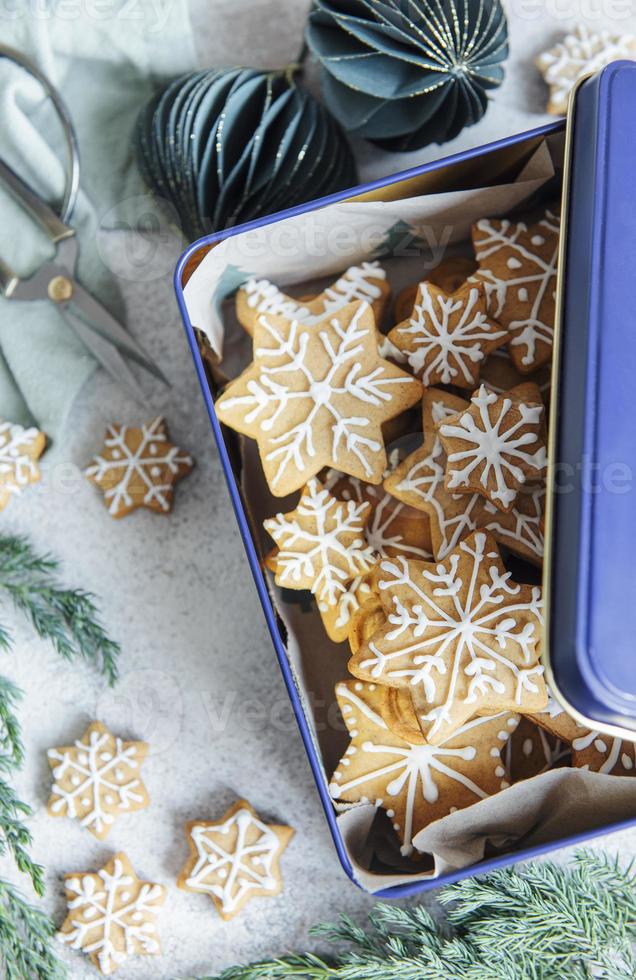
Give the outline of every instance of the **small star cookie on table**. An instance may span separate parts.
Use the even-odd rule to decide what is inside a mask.
[[[166,423],[160,416],[153,420],[138,427],[114,424],[109,426],[106,432],[104,447],[85,470],[86,477],[102,491],[109,514],[115,518],[121,518],[138,508],[144,507],[158,513],[167,514],[171,511],[175,483],[190,472],[195,464],[191,456],[169,441]]]
[[[263,525],[276,543],[278,550],[268,562],[275,570],[278,586],[299,590],[308,589],[316,596],[320,608],[334,607],[345,594],[349,583],[368,572],[374,563],[376,556],[364,536],[365,526],[370,516],[370,506],[367,502],[339,501],[317,479],[311,479],[304,489],[297,507],[292,511],[266,520]]]
[[[422,404],[424,441],[422,445],[402,461],[384,482],[385,489],[399,500],[425,513],[429,520],[433,555],[438,559],[443,559],[468,535],[480,527],[489,531],[500,545],[505,545],[511,552],[538,565],[542,562],[544,546],[542,523],[545,495],[545,485],[523,487],[510,511],[504,513],[479,494],[453,493],[445,488],[446,457],[440,438],[438,428],[443,421],[469,408],[469,402],[434,387],[425,391]]]
[[[37,462],[44,450],[46,443],[46,435],[34,427],[26,428],[18,424],[0,420],[0,511],[5,508],[12,496],[20,494],[27,486],[40,480],[40,472]]]
[[[324,321],[318,330],[294,320],[261,314],[254,332],[254,361],[239,377],[230,383],[215,405],[218,420],[257,441],[267,483],[274,496],[284,496],[300,488],[327,466],[379,485],[388,462],[381,426],[420,400],[423,391],[419,381],[379,356],[372,310],[367,303],[352,303]]]
[[[451,295],[430,282],[424,281],[419,286],[414,306],[410,315],[389,332],[389,340],[404,354],[412,371],[428,387],[439,384],[451,384],[458,387],[474,389],[479,380],[480,367],[486,356],[509,339],[509,332],[487,316],[485,287],[483,283],[467,282]]]
[[[97,873],[72,873],[64,876],[68,914],[57,937],[73,949],[85,952],[102,975],[112,975],[130,955],[148,956],[161,954],[160,942],[156,934],[156,916],[165,899],[166,893],[163,886],[139,879],[126,855],[120,851]]]
[[[529,712],[542,710],[548,702],[540,656],[542,607],[540,587],[516,584],[503,564],[492,536],[480,530],[464,540],[443,562],[427,563],[400,558],[381,561],[376,579],[378,591],[387,617],[386,623],[349,659],[349,671],[355,676],[373,683],[420,691],[423,708],[418,714],[419,724],[428,741],[436,744],[446,739],[473,716],[505,710]]]
[[[446,455],[445,484],[448,490],[460,493],[480,493],[501,511],[509,511],[515,502],[521,487],[528,482],[537,482],[544,476],[547,467],[545,413],[539,390],[528,382],[500,396],[483,385],[474,393],[469,408],[441,421],[438,428],[441,443]]]
[[[191,821],[185,826],[191,853],[189,860],[177,880],[178,886],[185,891],[209,894],[221,918],[228,920],[237,915],[251,898],[259,896],[276,896],[282,892],[283,884],[279,865],[281,856],[294,834],[294,830],[288,826],[267,824],[261,820],[251,805],[244,800],[238,800],[218,822]]]
[[[314,297],[303,300],[296,300],[285,294],[274,284],[268,280],[251,278],[237,291],[236,298],[237,319],[252,336],[260,314],[273,314],[296,320],[310,326],[315,326],[326,317],[336,313],[346,305],[354,301],[366,301],[372,305],[376,326],[380,326],[391,291],[386,277],[386,273],[377,260],[350,267],[331,285]]]
[[[529,226],[522,222],[512,222],[508,219],[482,219],[473,226],[472,238],[479,267],[473,278],[485,283],[489,315],[511,333],[508,350],[517,370],[527,375],[551,360],[554,329],[556,285],[559,239],[559,218],[551,211],[547,210],[543,219]]]
[[[540,55],[536,60],[536,64],[550,89],[547,111],[556,115],[564,115],[567,111],[570,93],[580,78],[598,71],[615,60],[636,60],[636,37],[630,34],[616,35],[605,30],[598,32],[591,31],[586,25],[577,25],[573,32],[564,36],[555,46]]]
[[[129,813],[146,808],[149,804],[148,794],[140,775],[140,770],[148,751],[148,743],[133,741],[126,742],[110,733],[103,724],[94,721],[81,738],[72,745],[49,749],[47,756],[54,780],[47,812],[54,817],[66,816],[77,820],[101,841],[107,837],[115,820],[123,813]]]
[[[453,736],[439,744],[411,744],[392,732],[382,714],[386,701],[386,690],[372,683],[345,681],[336,685],[336,695],[351,741],[332,778],[329,789],[335,803],[371,802],[386,812],[400,838],[402,855],[411,855],[414,849],[413,838],[430,823],[439,818],[494,794],[510,785],[499,752],[518,723],[518,716],[504,713],[490,717],[476,718],[460,727]]]

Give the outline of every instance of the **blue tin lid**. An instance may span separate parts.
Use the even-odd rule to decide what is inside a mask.
[[[636,62],[616,62],[580,84],[570,104],[564,178],[563,225],[555,351],[554,396],[550,438],[554,466],[546,530],[545,592],[548,610],[546,626],[546,667],[558,698],[592,727],[611,730],[614,726],[636,734],[636,130]]]

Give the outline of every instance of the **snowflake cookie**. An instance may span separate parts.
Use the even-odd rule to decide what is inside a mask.
[[[351,741],[332,778],[329,789],[335,803],[372,803],[386,811],[402,843],[401,851],[405,856],[413,853],[415,836],[432,821],[494,794],[510,785],[499,753],[518,723],[518,716],[505,713],[473,720],[463,725],[449,738],[438,745],[409,743],[390,730],[382,714],[385,703],[385,692],[374,684],[347,680],[336,685],[336,695]]]
[[[572,741],[572,765],[578,768],[608,774],[620,776],[636,776],[636,742],[626,740],[595,731],[588,731]]]
[[[57,937],[73,949],[85,952],[102,975],[112,975],[130,955],[160,955],[161,949],[155,926],[156,915],[164,902],[166,893],[163,886],[139,879],[125,854],[119,852],[97,873],[72,873],[64,876],[68,914]]]
[[[280,586],[298,590],[309,589],[316,597],[320,607],[335,606],[353,580],[369,571],[376,559],[373,550],[366,542],[364,532],[370,513],[370,504],[351,501],[339,501],[317,480],[313,479],[305,486],[297,507],[292,511],[266,520],[263,525],[279,547],[275,557],[276,583]]]
[[[537,58],[536,64],[550,89],[547,111],[557,115],[564,115],[567,111],[570,92],[578,81],[586,75],[594,73],[616,60],[636,60],[636,37],[630,34],[614,35],[607,31],[594,32],[584,25],[578,25],[572,33],[564,36],[560,42]]]
[[[149,804],[148,794],[140,775],[140,770],[148,751],[147,742],[126,742],[110,733],[103,724],[94,721],[75,745],[49,749],[47,756],[54,780],[47,811],[52,817],[65,816],[76,819],[101,841],[107,837],[114,822],[121,815],[146,808]]]
[[[257,896],[275,896],[281,893],[283,886],[279,864],[281,856],[295,832],[288,826],[267,824],[260,820],[255,810],[245,800],[239,800],[224,815],[219,822],[191,821],[185,826],[191,853],[187,863],[177,880],[178,886],[186,891],[209,894],[221,918],[228,920],[239,913],[248,900]]]
[[[485,283],[489,314],[512,334],[507,348],[515,366],[521,373],[528,374],[551,360],[554,328],[556,283],[559,239],[559,218],[548,210],[542,220],[532,226],[507,220],[483,219],[473,226],[472,237],[479,266],[474,278]]]
[[[372,307],[365,303],[352,303],[322,323],[319,330],[279,316],[260,315],[254,332],[254,361],[228,388],[215,404],[220,421],[257,441],[268,485],[275,496],[284,496],[303,486],[324,467],[332,467],[372,483],[381,483],[387,460],[381,426],[417,402],[423,391],[418,381],[378,355]]]
[[[375,582],[388,620],[348,662],[351,674],[374,683],[419,690],[423,706],[418,715],[419,725],[429,742],[437,743],[447,738],[474,715],[506,710],[529,712],[542,710],[548,701],[539,654],[541,621],[541,587],[516,584],[503,564],[493,537],[479,530],[466,539],[441,563],[425,563],[401,558],[381,561]]]
[[[438,389],[428,389],[423,395],[423,445],[405,458],[385,480],[384,487],[396,498],[425,513],[429,520],[433,555],[438,559],[443,559],[467,536],[478,528],[484,528],[490,532],[498,543],[521,557],[540,565],[542,561],[544,544],[542,521],[544,510],[545,488],[544,484],[522,488],[511,510],[504,513],[479,494],[453,493],[447,490],[445,484],[446,457],[438,432],[438,425],[452,416],[469,408],[469,402]]]
[[[337,313],[347,304],[356,301],[367,301],[372,307],[376,326],[381,324],[390,293],[385,271],[377,260],[350,267],[331,285],[314,297],[301,300],[296,300],[285,294],[274,284],[268,280],[251,278],[236,293],[236,310],[238,320],[252,336],[260,314],[278,315],[296,320],[308,326],[315,326],[326,317]]]
[[[526,482],[538,482],[545,474],[547,464],[545,414],[539,391],[534,384],[526,383],[500,396],[482,384],[472,397],[470,407],[440,422],[438,429],[441,443],[446,455],[445,484],[448,490],[463,493],[479,493],[502,511],[509,511],[516,500],[519,490]]]
[[[461,388],[474,389],[479,380],[480,367],[487,354],[504,344],[509,338],[510,334],[487,316],[485,288],[483,283],[466,283],[450,295],[429,281],[420,282],[414,307],[410,315],[389,332],[389,339],[405,356],[412,371],[427,387],[438,384],[451,384]]]
[[[121,425],[110,425],[106,432],[104,448],[84,471],[87,478],[102,491],[109,514],[115,518],[122,518],[137,508],[144,507],[163,515],[171,511],[175,482],[190,472],[194,465],[193,458],[169,441],[166,423],[160,416],[149,423],[136,427]]]
[[[25,428],[20,425],[0,420],[0,511],[4,509],[13,495],[20,494],[24,488],[40,480],[40,472],[37,461],[44,451],[46,440],[45,434],[33,427]]]

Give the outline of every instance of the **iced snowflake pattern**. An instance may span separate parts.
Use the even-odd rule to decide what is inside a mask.
[[[110,514],[115,517],[121,517],[137,507],[143,506],[166,514],[171,508],[175,482],[190,471],[195,463],[191,456],[169,442],[165,422],[160,416],[151,422],[138,427],[130,427],[123,425],[112,425],[107,428],[104,449],[84,471],[88,479],[101,489]]]
[[[231,809],[221,823],[192,822],[187,826],[191,842],[192,858],[178,881],[187,890],[205,893],[211,896],[223,915],[228,918],[239,911],[244,902],[255,895],[275,895],[280,891],[281,883],[277,861],[293,833],[290,828],[265,824],[247,804],[241,802]]]
[[[384,482],[389,493],[413,507],[423,510],[429,516],[433,551],[436,559],[442,560],[468,535],[480,527],[489,531],[500,544],[504,544],[512,551],[537,564],[541,564],[544,548],[542,521],[544,510],[545,487],[541,485],[522,487],[512,508],[507,512],[502,512],[479,494],[452,493],[443,486],[447,460],[436,428],[446,419],[469,407],[467,402],[441,391],[430,389],[424,394],[424,445],[408,456]]]
[[[538,663],[541,617],[541,588],[515,584],[501,561],[492,537],[479,530],[461,543],[444,561],[434,565],[399,559],[381,562],[378,585],[387,616],[387,624],[355,657],[361,673],[371,681],[397,686],[420,686],[431,709],[420,719],[429,726],[426,734],[430,741],[438,741],[475,713],[515,706],[539,711],[547,701],[542,666]]]
[[[250,368],[235,380],[216,403],[218,418],[257,441],[270,489],[279,495],[299,488],[326,465],[377,483],[387,463],[380,425],[417,401],[422,391],[419,381],[378,356],[374,319],[369,305],[361,303],[322,323],[320,329],[263,315],[259,319],[254,338],[254,361]]]
[[[125,854],[119,852],[104,868],[95,873],[65,875],[65,885],[69,913],[57,937],[75,950],[80,950],[87,954],[103,975],[110,975],[131,955],[159,955],[160,944],[156,934],[155,916],[165,899],[165,889],[159,884],[139,880]]]
[[[508,339],[508,332],[489,320],[485,313],[484,286],[478,283],[449,295],[425,281],[420,286],[411,318],[391,330],[390,338],[406,355],[410,367],[427,387],[436,384],[454,384],[460,387],[474,388],[479,378],[479,368],[487,353]]]
[[[507,774],[501,762],[500,751],[518,724],[518,716],[505,713],[474,719],[460,727],[451,737],[438,745],[409,743],[390,730],[381,714],[382,692],[376,685],[350,681],[337,684],[336,696],[352,740],[330,782],[330,794],[336,802],[357,802],[372,803],[384,809],[402,841],[401,853],[408,856],[414,851],[413,839],[429,822],[508,787]]]
[[[571,90],[583,76],[594,73],[616,60],[636,60],[636,39],[632,34],[614,35],[607,31],[594,32],[584,25],[577,25],[573,33],[567,35],[551,49],[541,54],[537,59],[537,65],[550,89],[548,111],[557,115],[565,115]]]
[[[148,805],[148,796],[140,774],[140,768],[147,754],[147,744],[143,742],[126,742],[110,733],[101,723],[95,722],[88,728],[83,737],[72,746],[49,749],[47,755],[54,779],[48,810],[52,816],[66,816],[77,820],[100,840],[106,838],[118,814],[140,810]]]
[[[45,435],[34,427],[26,428],[14,423],[0,421],[0,510],[4,507],[12,495],[19,495],[28,485],[40,480],[40,472],[36,462],[44,449]]]
[[[474,484],[479,483],[482,494],[505,510],[509,510],[516,498],[519,488],[530,478],[537,480],[542,476],[548,462],[542,430],[544,410],[537,391],[538,403],[529,404],[511,395],[499,396],[482,384],[472,399],[470,407],[464,412],[442,423],[439,428],[440,439],[446,452],[446,476],[448,489],[467,488],[478,489]]]
[[[486,285],[489,313],[513,334],[507,346],[516,365],[526,373],[551,359],[554,328],[555,297],[559,235],[559,220],[551,211],[546,211],[544,219],[529,227],[524,223],[513,223],[508,220],[480,219],[472,231],[476,257],[480,267],[475,276]]]
[[[320,607],[334,606],[346,592],[348,584],[358,576],[369,571],[375,560],[374,549],[365,541],[364,528],[370,512],[369,503],[340,502],[316,480],[312,480],[306,485],[296,510],[265,520],[264,526],[279,548],[276,558],[276,584],[296,589],[309,588],[315,594]]]

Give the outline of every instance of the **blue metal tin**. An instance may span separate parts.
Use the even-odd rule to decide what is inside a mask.
[[[488,154],[527,144],[529,148],[539,139],[563,132],[564,122],[558,121],[542,127],[435,161],[274,215],[205,237],[191,245],[180,258],[175,274],[175,289],[188,340],[218,449],[243,542],[270,633],[334,844],[344,871],[353,882],[358,884],[340,831],[320,760],[298,695],[273,606],[270,599],[244,505],[220,424],[214,411],[214,401],[192,323],[189,318],[183,292],[184,280],[190,267],[197,264],[197,257],[216,243],[228,237],[339,201],[458,164],[464,165],[474,161],[476,166]],[[450,883],[473,874],[488,871],[541,855],[562,846],[574,845],[597,836],[626,828],[636,821],[625,820],[588,831],[564,837],[560,840],[487,858],[470,867],[427,880],[393,886],[375,893],[378,897],[391,898],[405,897]],[[636,236],[636,220],[632,232]]]
[[[636,672],[634,665],[636,626],[636,592],[632,575],[636,541],[636,426],[634,422],[636,375],[636,200],[634,192],[634,161],[636,157],[636,63],[617,61],[579,85],[571,101],[565,157],[563,220],[557,308],[550,458],[556,462],[546,530],[545,593],[547,598],[546,663],[557,697],[588,726],[612,732],[616,728],[636,734]]]

